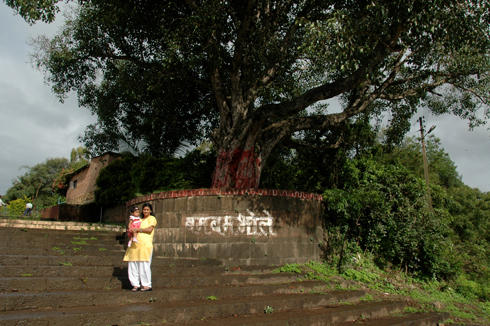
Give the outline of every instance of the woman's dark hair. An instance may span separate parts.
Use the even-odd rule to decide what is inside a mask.
[[[130,211],[131,214],[140,209],[136,206],[135,206],[131,208]]]
[[[150,210],[150,215],[154,215],[152,205],[149,203],[145,203],[144,205],[143,203],[142,210],[146,207],[148,207]]]

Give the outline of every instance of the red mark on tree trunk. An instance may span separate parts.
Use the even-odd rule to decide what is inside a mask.
[[[261,169],[261,160],[257,156],[252,147],[252,150],[243,150],[239,149],[229,150],[221,150],[218,154],[216,166],[213,175],[212,188],[258,188]]]

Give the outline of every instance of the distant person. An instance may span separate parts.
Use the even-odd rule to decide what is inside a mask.
[[[32,212],[33,204],[31,203],[27,203],[26,206],[26,208],[23,214],[23,216],[30,216]]]
[[[128,232],[134,233],[138,233],[138,243],[134,243],[129,247],[127,249],[123,261],[128,261],[128,277],[131,284],[133,286],[132,291],[135,292],[140,290],[143,292],[152,291],[151,272],[151,265],[153,249],[153,241],[154,229],[157,223],[157,219],[153,216],[152,205],[148,203],[145,203],[142,208],[142,216],[140,228],[133,228],[130,222],[128,226]]]
[[[129,218],[129,228],[134,229],[139,229],[141,226],[141,219],[139,216],[139,209],[138,207],[134,207],[130,210],[131,214]],[[128,243],[128,247],[131,247],[131,245],[134,241],[134,243],[138,243],[137,236],[138,232],[128,232],[128,235],[130,239]]]
[[[2,197],[0,194],[0,208],[3,208],[2,206],[7,206],[7,204],[3,202],[1,198]],[[0,210],[1,212],[1,209]]]

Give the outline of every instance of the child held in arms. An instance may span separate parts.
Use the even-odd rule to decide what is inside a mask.
[[[141,218],[138,216],[140,215],[138,207],[134,207],[130,209],[131,214],[129,218],[129,225],[133,228],[140,228],[141,224]],[[128,232],[128,235],[130,239],[128,243],[128,247],[131,247],[132,242],[138,243],[137,236],[137,232],[134,233]]]

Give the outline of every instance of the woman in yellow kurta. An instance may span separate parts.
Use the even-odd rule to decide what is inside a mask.
[[[137,237],[139,243],[134,243],[129,247],[128,247],[123,260],[128,262],[128,275],[130,282],[133,287],[132,291],[135,292],[141,288],[141,292],[152,291],[151,276],[151,264],[153,248],[153,241],[154,229],[157,223],[156,218],[153,216],[152,205],[148,203],[144,203],[142,210],[143,216],[141,220],[141,227],[137,229],[133,229],[130,225],[128,232],[139,233]]]

